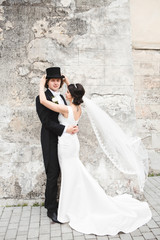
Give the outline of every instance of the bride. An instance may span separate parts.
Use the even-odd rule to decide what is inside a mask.
[[[58,220],[62,223],[69,223],[70,226],[77,231],[87,234],[104,235],[115,235],[120,232],[129,233],[146,223],[151,219],[151,212],[147,203],[136,200],[132,196],[127,194],[119,195],[114,197],[108,196],[92,176],[91,176],[82,163],[79,158],[79,142],[77,134],[72,135],[65,133],[60,137],[58,139],[58,154],[61,173],[61,186],[58,210]],[[47,100],[44,91],[46,79],[44,75],[40,82],[40,100],[41,104],[54,111],[59,113],[59,122],[64,125],[77,125],[82,113],[81,107],[82,99],[85,93],[83,86],[79,83],[75,84],[69,84],[67,77],[63,80],[68,86],[66,94],[66,99],[70,102],[69,106],[54,103]],[[138,164],[137,160],[131,148],[125,143],[125,135],[121,132],[121,134],[124,138],[122,139],[123,143],[116,145],[110,137],[109,138],[111,144],[113,143],[112,149],[107,149],[103,146],[104,150],[116,166],[128,173],[137,174],[141,189],[144,181],[142,164]],[[93,102],[86,98],[85,97],[85,102],[92,125],[100,142],[101,142],[101,136],[97,133],[96,120],[100,118],[97,114],[96,110],[98,109],[102,114],[104,114]],[[104,129],[107,133],[107,127],[110,128],[106,123]],[[117,131],[121,131],[116,125],[114,128],[117,127]],[[113,135],[111,131],[107,136]],[[110,119],[106,119],[109,124]],[[130,160],[132,163],[129,162],[128,155]]]

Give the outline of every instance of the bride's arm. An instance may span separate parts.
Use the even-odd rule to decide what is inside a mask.
[[[52,102],[47,100],[44,92],[44,88],[46,80],[46,78],[47,77],[43,76],[40,81],[39,93],[40,99],[40,103],[46,107],[56,112],[58,112],[64,114],[68,112],[68,109],[66,105],[58,104]]]

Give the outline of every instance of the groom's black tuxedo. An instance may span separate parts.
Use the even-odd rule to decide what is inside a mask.
[[[40,103],[39,96],[37,96],[36,99],[36,109],[40,120],[42,124],[41,133],[41,141],[43,156],[45,169],[47,177],[46,189],[45,194],[45,207],[49,210],[47,211],[51,213],[57,211],[57,182],[60,171],[58,160],[57,151],[58,136],[61,136],[64,130],[65,126],[58,123],[58,115],[59,113],[52,111],[44,106]],[[47,100],[51,100],[53,96],[50,90],[46,89],[48,90],[45,92]],[[66,105],[66,102],[63,96],[61,95],[62,99]]]

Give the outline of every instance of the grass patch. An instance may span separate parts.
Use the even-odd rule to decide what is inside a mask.
[[[36,201],[33,205],[33,207],[37,207],[41,205],[37,202]]]
[[[148,177],[160,176],[160,173],[157,174],[153,173],[149,173]]]
[[[28,206],[28,205],[29,204],[25,203],[21,206],[23,207]]]
[[[36,202],[33,204],[33,207],[44,206],[44,202],[40,203]]]
[[[24,204],[11,205],[7,205],[4,207],[24,207],[28,206],[28,203],[22,203]],[[42,206],[40,207],[44,206],[44,202],[40,203],[36,202],[31,206],[36,207]]]
[[[11,205],[7,205],[4,207],[20,207],[27,206],[29,205],[25,203],[22,205],[23,204]]]

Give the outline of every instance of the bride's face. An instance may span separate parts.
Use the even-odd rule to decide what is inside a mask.
[[[70,101],[71,100],[73,99],[69,91],[70,90],[67,90],[66,95],[66,99]]]

